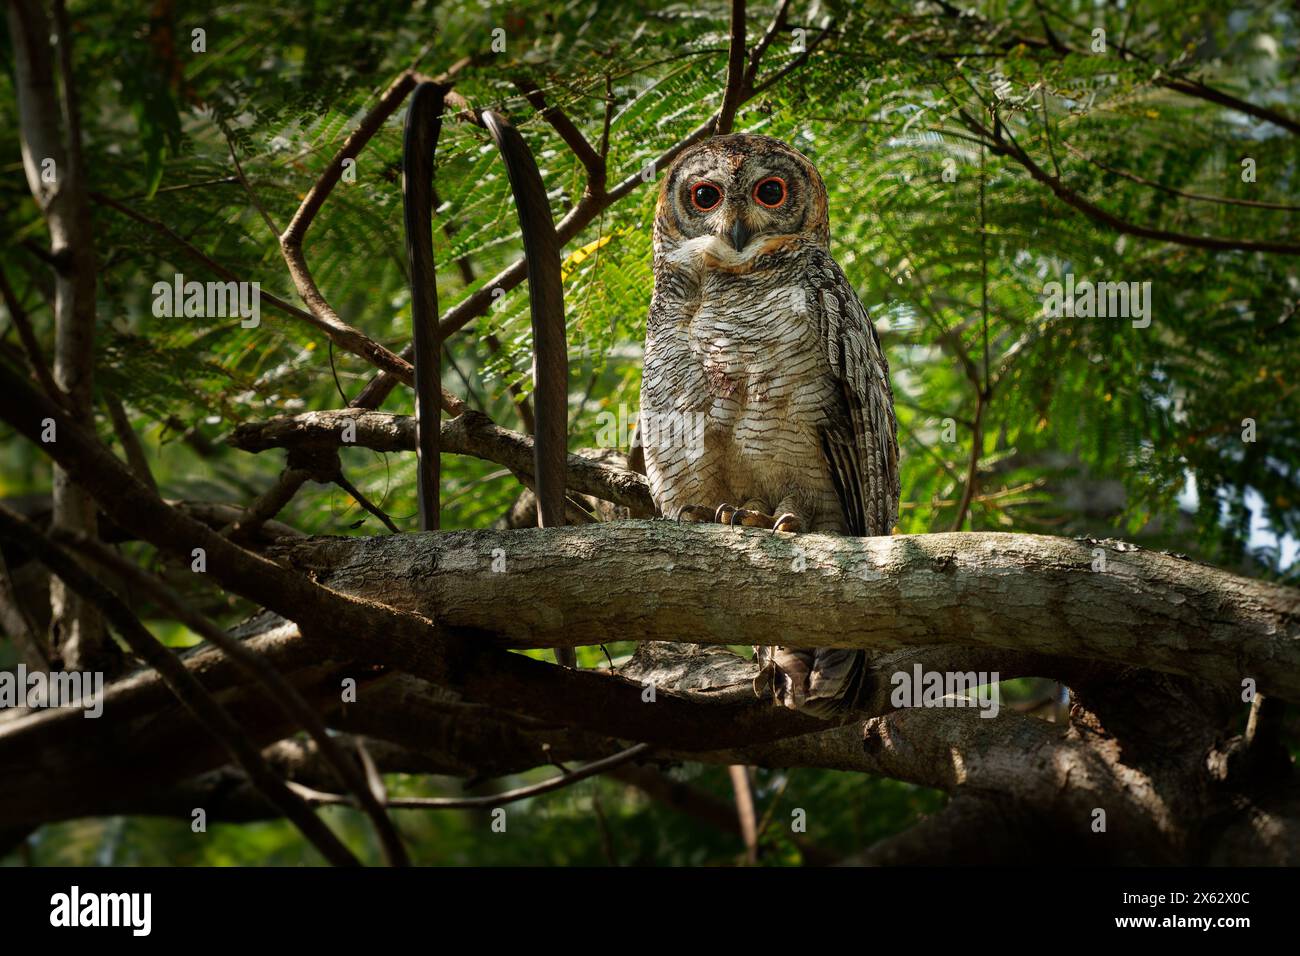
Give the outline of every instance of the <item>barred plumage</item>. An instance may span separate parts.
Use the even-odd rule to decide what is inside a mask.
[[[826,190],[817,169],[796,150],[767,136],[733,135],[713,138],[684,152],[664,179],[655,222],[655,286],[647,326],[640,421],[647,475],[656,504],[665,516],[705,517],[714,510],[726,522],[791,530],[871,535],[889,534],[896,520],[900,493],[895,418],[887,363],[875,330],[842,271],[830,256]],[[862,652],[831,649],[804,651],[759,646],[758,693],[773,693],[784,705],[825,717],[858,703],[866,669]]]

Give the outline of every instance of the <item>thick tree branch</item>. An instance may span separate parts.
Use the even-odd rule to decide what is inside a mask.
[[[342,657],[328,645],[269,615],[232,632],[283,675],[338,728],[400,745],[423,756],[427,763],[392,769],[478,778],[503,775],[563,761],[599,759],[625,748],[625,741],[658,736],[664,759],[735,763],[735,756],[698,757],[723,747],[758,746],[758,741],[821,734],[826,724],[757,701],[752,688],[753,664],[721,648],[644,644],[615,677],[585,671],[578,681],[563,669],[548,666],[526,695],[506,702],[514,710],[470,701],[462,693],[404,674],[385,674],[359,660]],[[92,813],[127,812],[141,797],[220,766],[227,758],[173,702],[155,672],[145,671],[106,687],[99,733],[87,736],[79,712],[0,713],[0,755],[8,772],[0,778],[0,820],[53,820]],[[221,698],[255,741],[266,745],[293,732],[297,725],[257,687],[241,682],[242,672],[210,648],[188,654],[185,665]],[[873,657],[873,668],[886,675],[922,662],[926,668],[986,669],[994,665],[987,652],[953,652],[938,648],[917,648]],[[1032,656],[998,656],[1005,678],[1049,671],[1052,663]],[[529,716],[540,702],[559,694],[571,696],[579,720]],[[631,688],[614,718],[603,715],[605,686]],[[882,714],[892,708],[889,682],[880,682],[865,712]],[[358,703],[340,706],[338,687],[343,674],[358,679]],[[642,699],[646,687],[655,686],[658,699],[650,705]],[[818,749],[809,747],[809,764],[816,765]],[[369,654],[368,640],[359,642],[358,654]]]
[[[333,587],[362,596],[381,595],[392,606],[434,616],[445,625],[499,634],[508,646],[537,648],[628,640],[782,644],[787,646],[884,648],[937,643],[1055,655],[1163,670],[1229,689],[1251,676],[1263,691],[1300,701],[1300,592],[1123,543],[1004,533],[976,533],[854,538],[817,535],[779,536],[755,530],[642,521],[569,528],[371,538],[302,538],[271,551]],[[506,574],[490,568],[495,548],[506,554]],[[754,594],[782,594],[781,601],[754,601]]]

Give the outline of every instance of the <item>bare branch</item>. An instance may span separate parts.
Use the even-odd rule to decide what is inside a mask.
[[[157,484],[150,469],[139,437],[133,428],[126,410],[120,400],[115,395],[105,394],[104,401],[108,409],[114,433],[122,447],[128,464],[135,476],[155,492],[157,491]]]
[[[647,744],[637,744],[618,753],[593,762],[540,783],[479,797],[447,798],[390,798],[385,805],[391,809],[491,809],[513,802],[556,791],[593,776],[609,771],[642,755],[650,749]],[[325,793],[295,784],[290,784],[302,797],[313,805],[350,805],[353,799],[342,795]]]
[[[313,412],[238,425],[227,440],[233,447],[255,453],[274,448],[338,447],[342,442],[343,429],[350,425],[354,445],[384,452],[414,451],[416,423],[413,417],[354,409]],[[471,455],[506,466],[518,475],[532,475],[534,438],[496,425],[486,416],[471,410],[441,424],[441,449],[447,453]],[[589,495],[630,508],[633,517],[648,517],[657,513],[644,476],[570,453],[566,459],[568,492]]]
[[[588,646],[617,640],[680,641],[683,634],[708,645],[748,642],[757,634],[767,642],[797,648],[883,648],[951,642],[1148,668],[1191,677],[1221,688],[1239,688],[1243,677],[1289,701],[1300,698],[1300,591],[1119,542],[1004,533],[949,533],[862,538],[809,534],[789,537],[748,529],[657,521],[628,521],[567,528],[350,538],[297,539],[271,551],[345,593],[382,597],[392,607],[433,615],[446,626],[490,633],[508,647]],[[509,551],[511,574],[485,573],[483,556],[498,546]],[[755,603],[751,595],[780,591],[787,600]],[[790,573],[797,555],[807,570]],[[1093,570],[1101,556],[1108,570]],[[588,557],[600,553],[598,568]]]
[[[1242,199],[1196,193],[1178,189],[1105,164],[1067,142],[1063,144],[1068,151],[1089,163],[1109,173],[1172,195],[1193,200],[1226,205],[1293,212],[1300,212],[1300,206],[1256,200]]]
[[[593,148],[582,133],[560,108],[548,105],[542,91],[533,83],[525,79],[517,79],[516,84],[529,102],[557,132],[581,162],[587,174],[587,192],[597,197],[603,193],[606,180],[606,164],[603,155]]]
[[[985,145],[991,151],[1015,160],[1028,171],[1032,178],[1045,185],[1062,201],[1091,219],[1117,232],[1190,247],[1224,251],[1261,252],[1300,255],[1300,243],[1283,241],[1242,239],[1228,237],[1202,236],[1174,232],[1132,223],[1110,213],[1095,204],[1040,167],[1012,137],[1002,138],[996,130],[990,130],[963,109],[962,114],[967,126],[985,138]]]
[[[47,365],[29,318],[18,299],[2,268],[0,268],[0,294],[16,330],[33,373],[42,387],[51,398],[66,406],[69,401],[68,397],[56,383]]]
[[[308,192],[281,237],[282,245],[299,250],[308,229],[328,197],[341,178],[346,160],[356,158],[385,122],[396,110],[422,77],[415,71],[407,70],[400,74],[381,95],[378,101],[360,122],[322,172],[317,181]],[[466,57],[456,63],[437,79],[441,81],[450,80],[472,62],[472,58]]]
[[[743,89],[752,91],[763,56],[777,34],[785,27],[791,0],[780,0],[777,11],[764,34],[751,52],[749,63],[743,82]]]
[[[715,120],[714,131],[717,135],[732,133],[737,110],[745,95],[746,63],[746,0],[732,0],[730,19],[730,39],[727,75],[722,104]]]

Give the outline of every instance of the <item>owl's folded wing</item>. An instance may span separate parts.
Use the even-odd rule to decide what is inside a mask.
[[[854,535],[888,535],[897,521],[900,486],[896,421],[888,365],[874,326],[841,269],[828,254],[818,249],[809,257],[809,308],[824,338],[829,364],[840,385],[841,407],[831,410],[830,422],[822,431],[822,445],[846,520],[848,532]]]

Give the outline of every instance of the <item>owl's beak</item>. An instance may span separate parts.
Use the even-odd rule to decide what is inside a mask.
[[[747,227],[740,216],[737,216],[729,232],[728,237],[732,246],[738,253],[742,251],[752,237],[752,233]]]

